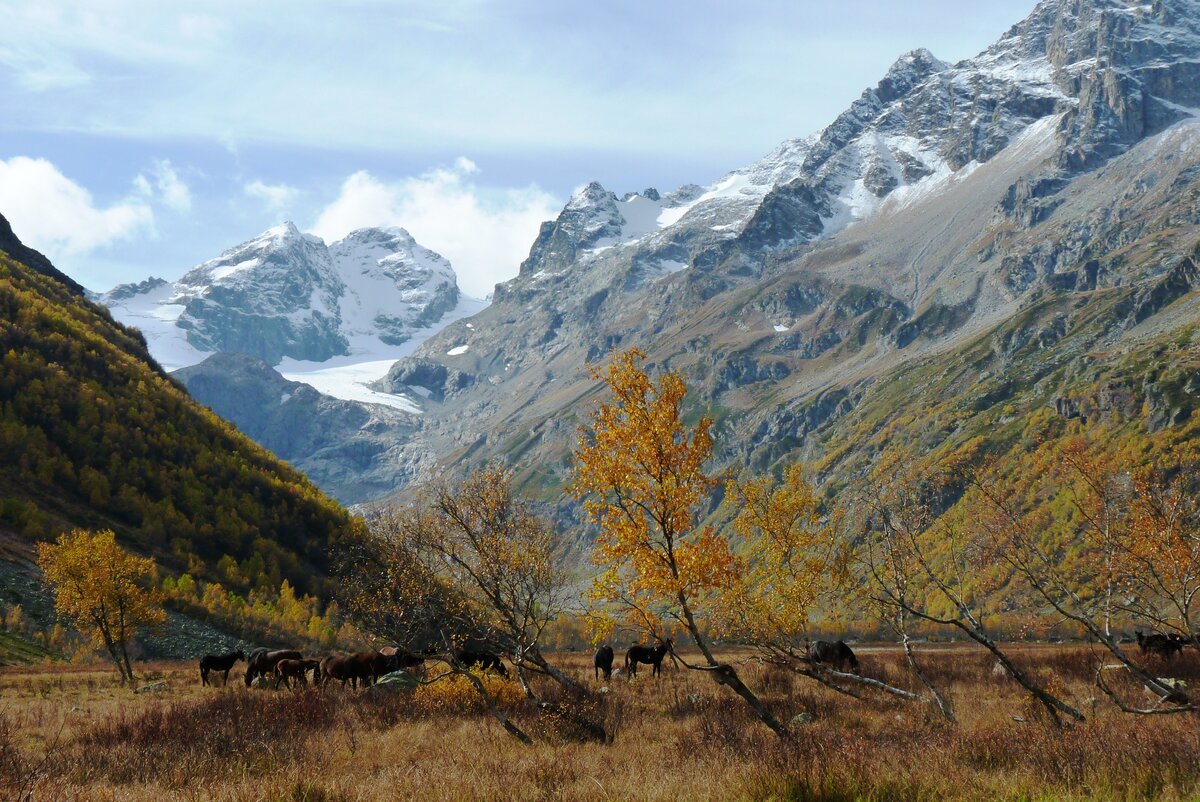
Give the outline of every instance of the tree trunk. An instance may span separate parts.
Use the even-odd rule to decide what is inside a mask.
[[[929,691],[933,700],[946,720],[953,724],[958,723],[945,697],[920,668],[916,660],[914,650],[907,632],[902,635],[903,646],[908,663],[911,669],[921,682]]]
[[[467,678],[484,701],[492,715],[497,719],[505,730],[524,744],[533,745],[533,739],[512,722],[496,703],[494,697],[490,694],[482,681],[470,671],[461,671],[460,673]]]
[[[1078,722],[1085,721],[1084,715],[1077,710],[1041,688],[1012,663],[990,638],[960,623],[956,625],[970,637],[993,654],[1013,679],[1037,699],[1051,715],[1052,720],[1056,727],[1062,727],[1060,714],[1064,714]]]
[[[106,649],[118,669],[122,685],[132,681],[132,676],[127,676],[125,665],[122,663],[118,649],[105,621],[101,618],[97,618],[94,622],[100,634]]]
[[[760,720],[781,738],[790,737],[787,729],[776,719],[762,702],[741,680],[732,666],[719,664],[712,654],[696,623],[685,596],[679,591],[677,598],[684,616],[687,628],[694,642],[704,656],[709,666],[718,672],[717,683],[727,685],[750,705]]]
[[[582,684],[565,674],[546,660],[537,648],[533,648],[524,657],[565,688],[575,694],[580,695],[586,694],[587,690]]]

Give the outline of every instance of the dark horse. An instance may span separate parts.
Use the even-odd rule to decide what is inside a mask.
[[[842,640],[835,642],[822,640],[812,641],[809,651],[809,657],[812,662],[826,665],[836,670],[844,672],[848,671],[855,674],[859,674],[859,667],[857,659],[850,647]]]
[[[454,653],[454,659],[467,668],[478,667],[485,672],[491,670],[507,678],[508,673],[499,655],[492,652],[467,648],[461,648]]]
[[[299,651],[291,650],[269,650],[265,648],[259,648],[252,651],[247,658],[247,668],[245,676],[245,683],[247,687],[251,686],[256,676],[267,676],[273,673],[276,665],[280,660],[289,659],[301,659],[302,655]]]
[[[594,659],[594,670],[595,676],[598,680],[600,672],[603,672],[605,679],[611,678],[612,668],[614,660],[614,651],[611,645],[603,645],[595,652]]]
[[[1177,634],[1171,633],[1166,635],[1158,633],[1145,634],[1139,630],[1135,630],[1137,642],[1143,655],[1152,654],[1169,659],[1182,650],[1188,640]]]
[[[224,684],[227,684],[229,672],[237,661],[246,659],[243,650],[239,649],[233,652],[223,655],[206,655],[200,659],[199,664],[202,686],[210,685],[208,677],[210,671],[223,672]]]
[[[652,676],[658,676],[663,658],[673,649],[673,641],[670,637],[655,647],[636,645],[628,650],[625,659],[626,672],[629,678],[635,677],[637,672],[637,665],[641,663],[653,665]]]

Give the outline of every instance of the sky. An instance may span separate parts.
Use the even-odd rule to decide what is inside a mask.
[[[1030,12],[1035,0],[739,0],[504,0],[344,0],[338,3],[254,1],[0,0],[0,209],[26,243],[43,251],[63,270],[94,291],[154,275],[169,279],[286,219],[330,242],[361,226],[400,225],[452,261],[464,291],[480,297],[517,272],[543,220],[553,219],[573,190],[595,179],[619,194],[652,186],[667,192],[684,183],[706,184],[761,157],[781,142],[820,130],[907,51],[925,46],[946,62],[974,56]]]

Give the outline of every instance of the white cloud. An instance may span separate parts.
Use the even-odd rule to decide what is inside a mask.
[[[465,292],[480,297],[491,292],[496,283],[515,276],[543,222],[556,216],[562,204],[535,185],[524,188],[497,189],[480,187],[469,178],[479,172],[477,165],[462,156],[449,168],[442,168],[388,184],[361,170],[346,178],[338,198],[321,212],[311,230],[331,243],[355,229],[370,226],[402,225],[423,245],[449,258]]]
[[[98,207],[87,190],[65,176],[49,161],[20,156],[0,161],[0,209],[23,242],[52,256],[84,254],[123,239],[154,231],[154,216],[151,208],[143,199],[132,197],[103,208]]]
[[[192,201],[190,189],[180,177],[169,161],[164,159],[156,161],[149,175],[139,174],[134,180],[134,187],[145,197],[156,200],[174,211],[183,213],[191,210]]]
[[[246,195],[261,201],[267,210],[273,212],[282,212],[291,207],[300,194],[300,190],[285,184],[273,185],[257,179],[244,184],[243,190]]]

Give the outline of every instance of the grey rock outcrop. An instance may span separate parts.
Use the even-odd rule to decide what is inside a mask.
[[[262,359],[242,354],[224,353],[211,356],[202,363],[175,371],[172,375],[185,385],[191,395],[233,423],[252,439],[307,474],[313,482],[345,504],[360,503],[384,495],[420,475],[424,467],[420,450],[409,446],[419,428],[419,417],[389,407],[331,398],[302,383],[286,380]]]

